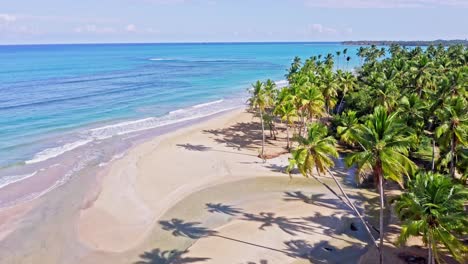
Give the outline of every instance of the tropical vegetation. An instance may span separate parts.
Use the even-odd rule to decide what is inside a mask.
[[[353,213],[361,219],[367,230],[376,229],[367,222],[349,199],[339,181],[330,169],[334,167],[334,160],[342,153],[348,166],[354,167],[359,181],[373,183],[379,195],[379,240],[372,238],[380,253],[380,262],[383,263],[385,227],[384,215],[390,205],[385,188],[398,188],[403,193],[394,205],[403,225],[399,242],[404,243],[409,236],[420,236],[428,248],[428,263],[441,262],[440,255],[448,255],[462,263],[466,260],[466,246],[462,240],[467,234],[466,191],[468,171],[468,48],[461,45],[447,47],[435,46],[407,48],[394,44],[388,47],[367,46],[358,49],[359,67],[348,69],[351,58],[347,49],[333,54],[313,56],[304,60],[296,56],[286,74],[289,85],[278,88],[271,80],[255,83],[251,91],[250,106],[257,112],[262,124],[262,146],[261,157],[265,160],[265,139],[264,123],[268,124],[270,132],[269,140],[275,140],[279,124],[286,128],[287,150],[291,152],[289,171],[297,168],[304,176],[314,178],[323,184],[350,208]],[[340,191],[336,192],[320,178],[326,174],[333,178]]]

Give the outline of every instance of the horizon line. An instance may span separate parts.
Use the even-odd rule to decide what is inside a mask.
[[[175,41],[147,42],[88,42],[66,43],[16,43],[0,44],[0,46],[25,46],[58,45],[145,45],[152,44],[150,45],[159,44],[333,44],[344,44],[347,42],[433,42],[442,41],[446,42],[453,41],[468,41],[467,39],[444,39],[422,40],[366,40],[348,40],[326,41]]]

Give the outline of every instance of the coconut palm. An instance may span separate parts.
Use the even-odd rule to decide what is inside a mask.
[[[436,137],[440,139],[442,145],[450,148],[450,169],[449,173],[453,178],[455,175],[456,151],[458,144],[464,146],[468,145],[468,114],[466,101],[460,97],[452,99],[441,109],[436,112],[437,117],[441,120],[441,124],[436,129]]]
[[[468,232],[468,215],[464,209],[464,205],[468,198],[468,191],[461,185],[454,185],[449,178],[441,174],[427,173],[420,173],[408,183],[408,191],[401,196],[397,201],[396,206],[396,211],[403,223],[399,242],[404,244],[410,236],[421,236],[424,242],[428,247],[428,264],[434,264],[441,261],[439,257],[440,246],[451,252],[452,256],[461,263],[465,260],[463,256],[467,251],[468,248],[461,243],[456,235],[466,235]]]
[[[287,79],[291,82],[295,74],[300,70],[301,66],[301,61],[300,57],[296,56],[291,64],[290,69],[289,67],[288,72],[286,75]]]
[[[402,118],[406,123],[410,127],[414,129],[418,132],[422,132],[425,124],[425,112],[427,109],[427,107],[423,100],[421,100],[417,94],[413,93],[408,95],[403,96],[398,103],[398,111]]]
[[[339,104],[337,108],[338,113],[342,108],[344,100],[344,98],[348,92],[352,91],[356,88],[357,84],[357,80],[355,76],[351,73],[349,72],[345,72],[341,74],[337,73],[338,81],[338,86],[339,86],[342,93],[342,96]]]
[[[380,218],[379,220],[380,240],[379,246],[380,250],[380,263],[383,263],[384,218],[383,217],[385,205],[384,200],[384,178],[398,182],[401,185],[403,181],[402,176],[412,174],[415,169],[415,165],[408,157],[408,150],[414,140],[409,134],[408,128],[404,126],[395,113],[389,115],[384,107],[378,106],[370,116],[366,123],[358,126],[353,134],[353,140],[361,146],[361,151],[350,154],[346,159],[347,166],[356,165],[357,169],[357,173],[368,172],[372,172],[374,182],[378,186],[380,198]]]
[[[354,212],[360,219],[373,242],[377,246],[374,238],[369,228],[370,224],[366,222],[346,193],[334,174],[328,169],[334,165],[333,158],[338,158],[338,153],[335,146],[336,141],[332,136],[327,136],[328,130],[326,126],[320,123],[312,123],[309,127],[306,137],[298,137],[299,147],[292,152],[292,158],[289,159],[289,165],[287,169],[289,173],[296,167],[302,175],[306,177],[312,177],[324,186]],[[341,192],[341,196],[337,193],[327,184],[318,177],[327,172],[331,176]],[[313,169],[315,169],[318,175],[314,175]]]
[[[353,144],[354,143],[353,134],[359,123],[359,121],[356,115],[357,113],[354,111],[350,110],[346,112],[345,112],[341,115],[339,119],[339,123],[337,127],[337,134],[340,139],[343,143],[349,144]]]
[[[282,103],[277,105],[275,109],[275,114],[278,114],[281,118],[286,124],[287,147],[288,151],[289,150],[291,146],[290,141],[290,133],[289,129],[292,124],[294,119],[293,118],[297,117],[297,111],[290,97],[289,99],[285,99]]]
[[[249,104],[251,108],[258,111],[260,117],[262,132],[262,136],[261,157],[265,163],[264,146],[265,146],[264,119],[264,115],[268,102],[267,96],[265,94],[264,88],[264,84],[260,81],[255,82],[257,83],[252,84],[252,89],[250,90],[251,96],[249,100]]]
[[[320,89],[322,92],[325,101],[325,105],[327,113],[330,113],[331,109],[335,106],[336,102],[336,97],[338,94],[337,92],[339,88],[339,85],[337,80],[335,77],[334,73],[329,69],[325,69],[321,72],[320,83]]]
[[[340,68],[340,63],[341,51],[336,51],[337,64],[337,68]]]
[[[323,115],[324,105],[324,99],[322,94],[315,85],[308,84],[302,88],[298,98],[300,101],[301,109],[306,115],[309,120],[317,117],[321,117]]]

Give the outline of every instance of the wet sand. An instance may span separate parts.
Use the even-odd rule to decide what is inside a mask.
[[[131,149],[126,155],[103,168],[90,168],[85,177],[77,177],[35,201],[0,212],[0,218],[9,220],[0,222],[0,263],[270,263],[309,263],[309,258],[315,263],[342,263],[340,259],[350,260],[353,264],[365,250],[367,243],[358,222],[321,186],[299,176],[290,179],[283,171],[287,163],[287,155],[282,155],[263,163],[257,156],[261,139],[260,126],[250,113],[236,110],[200,123],[154,138]],[[368,192],[351,190],[357,200],[374,195]],[[282,152],[281,144],[267,144],[267,150],[272,153]],[[358,230],[351,230],[352,223]]]

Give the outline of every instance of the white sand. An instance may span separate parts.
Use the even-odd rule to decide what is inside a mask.
[[[15,248],[1,263],[133,263],[140,259],[141,263],[160,263],[138,255],[153,250],[189,249],[183,257],[205,258],[202,263],[310,263],[300,256],[312,252],[318,263],[339,263],[340,258],[356,259],[365,245],[360,234],[349,233],[349,215],[323,187],[301,178],[291,181],[281,170],[287,163],[287,155],[280,156],[264,163],[257,157],[261,140],[258,121],[242,110],[236,110],[201,123],[153,139],[131,149],[128,154],[108,165],[103,176],[96,179],[78,179],[42,198],[41,206],[27,224],[38,227],[39,231],[30,233],[27,228],[20,229],[5,240],[9,248]],[[176,219],[217,231],[217,236],[203,236],[198,240],[172,234],[172,230],[162,230],[160,221],[170,221]],[[209,212],[206,203],[219,203],[233,205],[242,211],[233,215]],[[285,191],[303,191],[308,196],[315,193],[318,200],[311,204],[298,199],[285,200]],[[268,153],[282,152],[286,141],[282,137],[280,143],[266,145]],[[19,246],[26,235],[30,235],[33,239],[29,244]],[[260,229],[269,213],[274,222]],[[291,233],[290,228],[300,228]],[[23,257],[23,251],[27,251],[27,257]],[[46,262],[30,262],[39,259]]]

